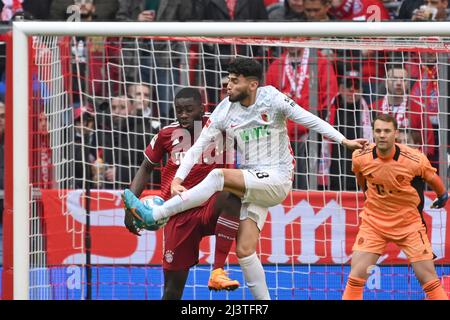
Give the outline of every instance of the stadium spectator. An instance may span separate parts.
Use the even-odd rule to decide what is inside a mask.
[[[128,50],[124,52],[126,65],[136,66],[140,63],[140,67],[126,68],[126,74],[128,81],[141,81],[145,83],[156,85],[157,91],[159,113],[165,125],[171,122],[174,118],[173,101],[174,91],[176,91],[176,87],[187,82],[187,74],[181,71],[184,65],[188,64],[186,53],[188,49],[185,43],[174,41],[153,41],[146,39],[138,41],[129,38],[125,38],[123,44]],[[119,9],[117,13],[117,20],[122,21],[138,21],[142,22],[163,21],[188,21],[198,19],[196,1],[192,0],[156,0],[151,1],[145,0],[119,0]]]
[[[338,20],[345,20],[362,21],[373,20],[377,21],[388,20],[390,19],[389,13],[380,0],[331,0],[331,8],[329,13],[334,16]]]
[[[411,148],[420,149],[420,146],[415,145],[413,139],[412,135],[410,131],[411,130],[405,130],[399,131],[397,136],[395,140],[396,143],[398,143],[410,146]]]
[[[0,2],[1,16],[1,20],[4,21],[10,21],[16,14],[20,14],[23,13],[23,9],[22,4],[23,0],[2,0],[2,2]]]
[[[401,6],[402,2],[405,2],[402,0],[382,0],[384,6],[388,11],[390,16],[390,20],[394,20],[397,19],[398,14],[400,6]]]
[[[119,38],[107,37],[87,37],[80,36],[76,37],[68,37],[66,41],[60,43],[60,50],[63,52],[69,48],[65,47],[70,45],[69,49],[71,53],[71,73],[73,77],[71,93],[73,93],[73,98],[74,103],[80,103],[80,91],[87,93],[90,95],[100,97],[108,96],[111,89],[114,94],[117,89],[117,84],[121,70],[116,66],[119,64],[120,52]],[[81,0],[71,1],[73,7],[79,10],[81,21],[100,21],[98,10],[104,6],[103,1]],[[79,75],[88,80],[79,82],[78,79]],[[106,84],[108,80],[111,81],[111,88],[108,88]],[[53,2],[52,5],[59,6],[62,4]],[[112,2],[111,7],[116,2]]]
[[[127,89],[127,96],[130,102],[127,106],[128,108],[129,151],[130,157],[130,177],[133,177],[142,162],[144,157],[142,152],[149,143],[155,134],[160,130],[161,126],[158,115],[158,110],[152,102],[153,98],[153,91],[151,87],[145,84],[130,84]],[[157,184],[159,183],[159,178],[154,175],[155,179],[152,183]]]
[[[130,190],[126,189],[123,195],[126,208],[133,211],[148,225],[155,225],[155,221],[175,215],[183,211],[200,206],[217,192],[228,191],[242,199],[241,217],[237,239],[236,253],[247,284],[254,298],[258,300],[266,300],[270,298],[263,267],[256,253],[256,249],[269,207],[279,205],[288,195],[292,187],[293,158],[286,129],[286,119],[288,118],[307,126],[352,149],[365,147],[366,141],[362,139],[348,140],[329,124],[300,107],[291,99],[272,86],[260,86],[263,74],[262,66],[254,59],[244,58],[236,58],[229,66],[228,97],[215,109],[195,143],[185,154],[171,184],[172,198],[160,206],[149,207],[143,204]],[[235,138],[237,142],[236,148],[240,154],[238,169],[214,169],[197,185],[187,190],[182,184],[207,146],[221,138],[225,132]]]
[[[103,149],[103,160],[106,166],[105,175],[105,180],[115,183],[105,183],[106,188],[124,189],[131,183],[130,172],[130,152],[132,152],[129,147],[130,138],[135,136],[128,130],[128,112],[132,101],[122,94],[122,96],[112,97],[110,104],[108,102],[104,103],[104,107],[98,108],[103,110],[102,121],[98,121],[98,127],[97,134],[99,141],[99,147]]]
[[[127,90],[128,90],[127,94],[130,98],[132,102],[130,111],[130,115],[144,116],[145,117],[155,116],[152,111],[151,104],[152,96],[152,92],[151,87],[145,84],[130,84]]]
[[[112,126],[114,130],[119,130],[121,131],[126,129],[126,117],[128,113],[131,108],[129,105],[130,101],[126,95],[122,95],[122,96],[113,97],[111,100],[111,104]]]
[[[213,109],[219,101],[221,86],[221,78],[227,73],[221,74],[226,70],[231,59],[237,54],[247,56],[262,57],[263,53],[261,47],[254,47],[242,45],[237,46],[225,45],[210,45],[202,44],[204,56],[204,63],[207,92],[207,107]],[[259,21],[268,20],[267,12],[263,0],[200,0],[197,13],[200,20],[211,21]],[[235,47],[237,52],[233,52]]]
[[[113,21],[115,16],[118,9],[118,0],[52,0],[50,7],[50,12],[49,16],[50,20],[66,20],[75,12],[68,12],[68,8],[74,5],[80,8],[81,19],[85,21],[89,20],[102,21]]]
[[[372,50],[336,50],[337,73],[340,77],[346,73],[342,69],[343,61],[351,60],[353,64],[352,69],[356,69],[361,70],[363,82],[362,86],[364,94],[378,93],[380,83],[377,79],[384,77],[385,73],[384,63],[386,62],[386,52],[380,52]],[[382,21],[390,19],[388,12],[380,0],[332,0],[332,6],[328,13],[337,20],[367,21],[380,20]]]
[[[104,177],[100,177],[94,166],[98,156],[97,151],[96,131],[95,131],[96,127],[94,113],[92,109],[88,110],[86,107],[80,106],[74,108],[73,115],[75,132],[74,145],[74,150],[75,170],[74,174],[75,180],[75,189],[90,187],[93,188],[99,187],[102,181],[104,181]],[[99,180],[93,181],[94,177],[99,178]]]
[[[436,273],[435,265],[433,261],[436,257],[427,234],[427,226],[422,214],[425,182],[432,188],[437,197],[429,208],[444,209],[448,198],[448,193],[442,181],[424,154],[416,150],[400,144],[395,144],[395,139],[397,132],[397,124],[395,118],[386,114],[379,114],[373,124],[373,132],[375,143],[364,150],[354,152],[352,160],[354,172],[365,196],[364,208],[361,212],[361,224],[353,246],[351,268],[346,287],[342,299],[347,300],[362,300],[365,283],[370,273],[369,268],[377,263],[385,251],[388,244],[393,243],[400,247],[407,257],[428,300],[448,300],[448,296],[445,292]]]
[[[399,20],[407,21],[411,20],[414,11],[420,7],[424,2],[424,0],[408,0],[406,1],[402,1],[402,2],[399,9],[398,14],[396,19]]]
[[[334,20],[334,16],[330,15],[329,11],[331,7],[331,0],[304,0],[304,13],[306,17],[306,21],[314,21],[314,22]]]
[[[4,0],[0,2],[0,12],[2,12],[2,21],[8,21],[16,17],[21,16],[28,20],[47,20],[49,17],[50,3],[51,5],[52,0],[42,0],[38,1],[34,0]]]
[[[282,56],[271,63],[266,74],[266,84],[274,86],[294,100],[299,105],[305,109],[315,112],[319,117],[329,120],[333,106],[334,100],[338,93],[338,87],[336,75],[332,64],[317,50],[317,74],[311,74],[310,67],[311,62],[313,58],[310,48],[288,48],[282,55]],[[307,189],[308,166],[307,153],[307,145],[308,131],[305,127],[288,120],[287,126],[292,148],[296,157],[296,165],[294,185],[295,189]],[[310,92],[310,76],[314,77],[318,76],[318,81],[317,92]],[[316,95],[317,99],[317,105],[311,105],[310,100],[310,95]],[[329,150],[323,147],[321,159],[330,157],[326,155]],[[327,144],[324,144],[327,148],[331,147]],[[327,170],[327,166],[321,168]]]
[[[22,5],[24,11],[30,13],[35,20],[48,20],[50,15],[50,6],[53,0],[41,0],[37,1],[33,0],[24,0]]]
[[[47,115],[41,110],[37,115],[33,115],[32,128],[33,132],[31,139],[32,148],[36,151],[32,153],[31,160],[33,168],[31,171],[31,182],[35,188],[50,189],[54,187],[55,183],[53,175],[53,163],[50,136],[49,137]]]
[[[279,3],[283,1],[281,0],[264,0],[264,4],[266,7],[267,8],[274,5]]]
[[[220,290],[236,290],[239,286],[239,282],[228,278],[223,268],[231,246],[235,239],[239,223],[240,199],[229,193],[218,193],[200,207],[189,210],[171,218],[164,228],[164,255],[163,259],[164,281],[164,290],[163,299],[181,299],[190,268],[199,262],[199,245],[202,237],[216,234],[214,265],[208,285],[209,289]],[[186,152],[195,141],[195,128],[196,124],[205,125],[209,119],[209,114],[204,113],[200,92],[196,89],[188,88],[183,88],[176,94],[175,101],[176,112],[178,121],[160,130],[158,134],[146,148],[143,162],[130,187],[133,193],[139,196],[145,188],[147,182],[153,173],[155,166],[164,161],[163,177],[161,189],[161,197],[165,200],[169,200],[171,196],[170,184],[180,164],[180,156]],[[190,188],[202,181],[212,169],[223,167],[223,162],[210,161],[205,159],[195,167],[185,181],[185,187]],[[125,225],[131,233],[138,234],[131,212],[126,210]],[[212,143],[211,148],[216,150],[216,144]]]
[[[360,137],[372,142],[372,129],[371,125],[372,119],[372,112],[366,98],[362,93],[361,80],[361,76],[359,72],[355,70],[348,70],[344,77],[339,77],[339,94],[336,100],[337,111],[332,122],[337,130],[350,139],[354,139]],[[357,190],[357,186],[355,178],[352,171],[352,163],[351,165],[352,152],[338,145],[333,144],[332,159],[333,159],[330,170],[330,190],[345,190],[352,191]]]
[[[304,6],[304,0],[284,0],[283,4],[281,3],[272,9],[268,15],[269,20],[276,21],[305,21]]]
[[[422,5],[414,10],[412,13],[411,21],[444,21],[448,20],[448,15],[447,11],[448,5],[448,0],[424,0]]]
[[[433,52],[421,52],[419,54],[420,64],[418,69],[411,70],[417,72],[415,76],[417,79],[412,86],[411,91],[411,98],[415,100],[424,112],[424,114],[431,125],[433,133],[433,140],[429,139],[424,149],[424,152],[427,156],[434,167],[439,171],[439,151],[440,141],[439,132],[440,128],[439,123],[439,101],[440,93],[439,95],[438,72],[437,53]]]
[[[410,87],[408,80],[407,70],[400,65],[392,65],[387,73],[386,86],[386,95],[374,102],[371,107],[375,112],[387,113],[393,116],[397,122],[399,131],[410,131],[414,144],[418,146],[430,146],[434,145],[434,136],[430,121],[427,117],[417,98],[409,95]],[[425,152],[431,148],[424,147],[423,149]]]
[[[119,0],[119,9],[117,12],[116,19],[120,21],[138,21],[142,22],[163,21],[188,21],[194,19],[196,14],[195,0],[149,0]]]

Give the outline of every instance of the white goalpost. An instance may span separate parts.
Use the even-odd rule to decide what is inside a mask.
[[[200,89],[209,107],[214,108],[220,93],[224,71],[220,61],[241,54],[260,59],[266,72],[292,48],[307,48],[311,59],[308,77],[310,93],[308,103],[312,106],[325,105],[310,110],[342,130],[357,128],[357,134],[368,132],[364,124],[349,125],[343,117],[357,123],[369,124],[370,110],[360,110],[359,98],[365,96],[367,106],[385,98],[391,79],[388,72],[393,65],[407,69],[403,86],[409,85],[403,94],[425,110],[431,97],[437,106],[428,123],[417,110],[410,110],[411,116],[422,120],[421,126],[411,127],[412,117],[403,129],[407,133],[406,142],[428,151],[448,188],[448,121],[450,49],[450,22],[294,23],[215,23],[29,22],[13,22],[13,176],[13,299],[81,299],[160,298],[153,295],[161,292],[162,283],[147,284],[141,292],[126,296],[126,281],[131,288],[142,275],[146,280],[159,275],[157,261],[162,257],[161,234],[149,232],[138,241],[116,229],[122,222],[118,195],[122,186],[128,184],[140,163],[120,162],[119,157],[132,157],[143,150],[133,145],[126,133],[130,128],[128,111],[118,117],[126,129],[114,130],[111,105],[117,90],[128,106],[131,86],[148,81],[154,93],[148,105],[171,104],[176,88],[190,85]],[[355,179],[345,167],[343,151],[311,133],[307,133],[297,146],[304,154],[295,156],[306,167],[305,172],[296,172],[299,179],[305,179],[305,185],[298,184],[283,205],[270,210],[270,219],[261,237],[259,253],[269,276],[271,294],[277,299],[337,299],[342,285],[339,279],[347,275],[352,242],[363,200],[356,189],[348,188],[347,181]],[[93,106],[93,138],[98,148],[110,129],[113,141],[101,146],[102,154],[111,153],[110,169],[115,168],[115,179],[92,177],[86,166],[90,151],[84,148],[88,138],[83,131],[78,141],[73,106],[86,107],[86,100]],[[441,278],[450,274],[449,227],[445,210],[426,210],[426,220],[431,223],[431,241],[439,259]],[[104,37],[91,45],[118,53],[97,73],[90,69],[80,77],[80,59],[74,45],[80,37]],[[48,187],[42,187],[33,176],[36,165],[32,163],[36,146],[33,141],[42,113],[49,138],[48,146],[52,167]],[[244,285],[238,295],[227,294],[216,296],[205,292],[207,284],[195,279],[209,272],[205,264],[212,261],[212,240],[201,247],[201,266],[196,267],[188,294],[194,299],[240,299],[249,296]],[[417,299],[421,297],[410,281],[411,273],[408,267],[400,277],[409,283],[396,292],[396,288],[375,288],[370,297]],[[397,265],[407,264],[399,251],[385,256],[387,280],[397,276]],[[158,114],[150,117],[151,134],[141,133],[139,139],[152,138],[160,126],[174,116]],[[108,251],[100,237],[120,238],[128,247],[117,253]],[[170,63],[159,69],[153,65],[156,54],[176,54],[179,65]],[[327,88],[321,88],[320,71],[333,68],[334,86],[326,75]],[[181,49],[160,50],[158,40],[181,44]],[[52,207],[41,206],[44,189],[55,190],[45,196],[59,204]],[[360,75],[368,78],[353,86],[353,65],[358,65]],[[423,79],[421,69],[432,65],[435,71],[433,79]],[[118,272],[113,269],[135,264],[142,267],[148,261],[151,269],[128,269]],[[109,290],[115,293],[92,296],[91,289],[95,277],[100,292]],[[232,275],[241,276],[234,256],[229,259]],[[131,45],[117,45],[106,38],[130,39]],[[70,243],[66,256],[61,255],[62,247],[50,248],[62,242]],[[374,73],[362,74],[373,63],[380,67]],[[421,137],[421,143],[407,140],[411,132]],[[54,222],[58,219],[66,230],[60,235]],[[211,70],[206,63],[209,58],[219,61]],[[104,118],[97,118],[100,106],[100,100],[105,111]],[[325,279],[319,288],[311,284],[318,279]],[[78,163],[83,177],[74,177]],[[162,80],[161,71],[167,71],[172,75]],[[221,45],[231,46],[230,52],[222,52]],[[107,267],[114,271],[101,279]],[[426,62],[423,53],[436,58]],[[137,59],[137,64],[127,61],[131,55]],[[335,101],[338,95],[343,103],[339,108]],[[117,180],[118,171],[123,172],[124,180]],[[105,226],[111,227],[110,234],[102,233]],[[333,96],[326,102],[321,102],[322,96]],[[128,72],[139,75],[130,81]],[[135,120],[142,123],[145,117],[141,114]],[[356,89],[344,97],[346,88]],[[72,295],[69,285],[80,291]],[[173,73],[179,77],[174,88]],[[115,145],[118,136],[125,143]],[[427,89],[430,83],[437,84],[433,89]],[[79,149],[82,161],[75,157]],[[60,265],[72,267],[61,271]],[[170,94],[164,95],[165,88],[169,88]],[[153,61],[147,66],[144,58]],[[278,72],[286,66],[281,62]],[[287,79],[273,83],[285,84]],[[100,120],[108,124],[99,126]],[[426,197],[425,206],[431,201]]]

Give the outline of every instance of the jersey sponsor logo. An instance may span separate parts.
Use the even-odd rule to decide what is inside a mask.
[[[173,255],[174,257],[174,252],[170,250],[167,250],[164,255],[164,258],[166,262],[170,264],[171,263],[172,263],[174,258]]]
[[[247,142],[258,139],[270,136],[271,132],[268,125],[263,125],[265,126],[260,126],[248,129],[243,130],[239,133],[242,140],[242,141]]]

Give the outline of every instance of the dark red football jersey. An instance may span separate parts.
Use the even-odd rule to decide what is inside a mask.
[[[190,132],[180,126],[178,122],[173,123],[161,129],[159,133],[154,137],[144,152],[146,158],[153,164],[158,164],[162,162],[165,154],[168,154],[168,161],[162,166],[161,187],[161,196],[164,200],[168,200],[171,196],[170,189],[171,183],[180,164],[181,160],[189,148],[192,146],[199,135],[201,130]],[[222,156],[222,153],[216,149],[216,144],[213,144],[203,152],[202,162],[195,165],[187,176],[182,185],[189,189],[201,182],[213,168],[223,167],[223,158],[218,162],[218,156]],[[202,122],[203,127],[209,118],[209,114],[204,114]]]

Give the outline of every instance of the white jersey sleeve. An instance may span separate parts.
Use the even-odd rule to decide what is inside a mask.
[[[297,104],[290,98],[277,90],[279,92],[275,96],[276,105],[286,117],[295,122],[308,128],[313,130],[330,139],[341,144],[345,137],[345,136],[335,129],[329,123],[314,115]]]
[[[217,141],[216,139],[222,134],[222,125],[220,120],[219,111],[220,104],[219,104],[209,118],[204,126],[200,135],[191,148],[187,151],[185,155],[181,161],[180,165],[175,175],[175,178],[185,179],[193,167],[201,157],[206,148],[211,145],[212,142]]]

